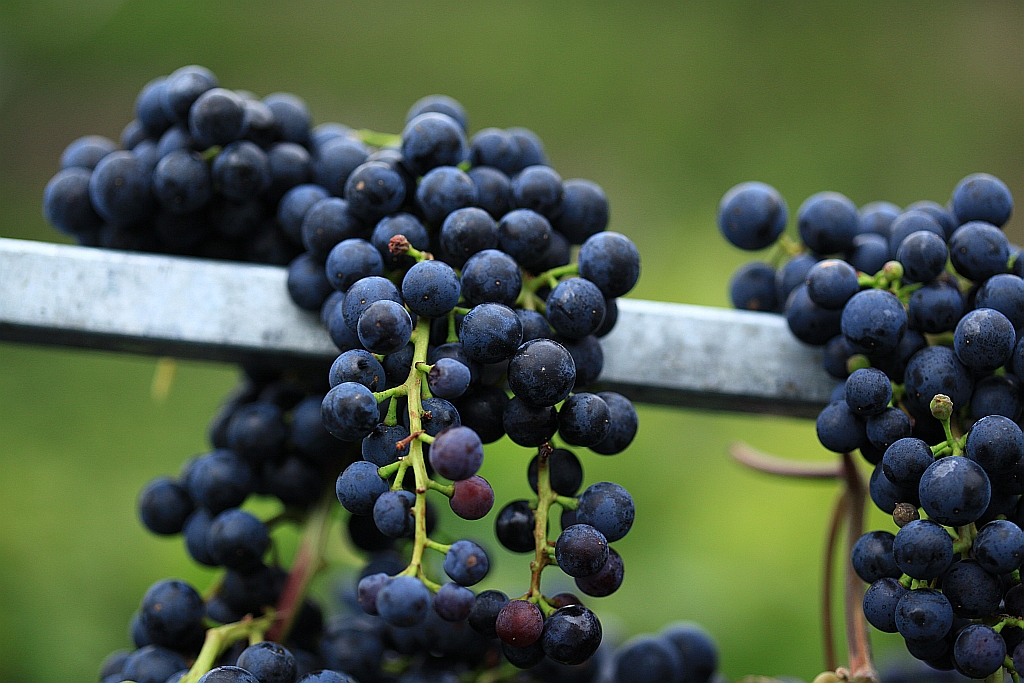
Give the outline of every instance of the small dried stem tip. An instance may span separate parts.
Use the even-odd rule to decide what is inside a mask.
[[[404,235],[396,235],[389,240],[389,252],[394,255],[398,255],[407,253],[412,245]]]

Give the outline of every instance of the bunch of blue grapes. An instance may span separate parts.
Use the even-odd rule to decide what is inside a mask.
[[[862,605],[866,619],[879,630],[902,634],[910,654],[935,668],[982,680],[1004,668],[1016,678],[1024,663],[1024,590],[1019,575],[1024,553],[1024,441],[1020,376],[1024,373],[1024,261],[1001,230],[1012,214],[1013,199],[1006,185],[996,177],[978,172],[959,181],[947,206],[919,201],[903,210],[881,201],[858,208],[837,192],[816,193],[799,208],[797,220],[801,243],[780,240],[775,252],[792,256],[779,267],[760,262],[746,264],[734,275],[729,292],[736,307],[784,313],[793,335],[807,344],[823,346],[823,369],[842,381],[817,419],[817,436],[824,447],[839,454],[857,451],[874,467],[868,490],[876,506],[892,516],[899,532],[871,531],[858,540],[852,552],[852,567],[869,586]],[[730,190],[720,203],[719,224],[728,241],[744,249],[763,249],[779,241],[787,221],[786,203],[774,189],[761,183],[745,183]]]
[[[555,565],[571,576],[582,593],[599,598],[617,591],[625,575],[622,559],[609,544],[626,536],[635,518],[632,498],[623,487],[599,481],[581,492],[584,471],[576,454],[554,442],[611,456],[626,449],[637,431],[637,414],[629,401],[617,393],[585,391],[602,370],[598,337],[610,331],[616,319],[615,299],[633,288],[641,272],[638,251],[624,235],[604,231],[609,211],[602,190],[589,181],[563,181],[548,164],[539,139],[523,130],[484,129],[467,141],[465,112],[455,100],[435,96],[413,105],[397,147],[350,170],[342,199],[315,185],[297,186],[281,202],[308,236],[303,270],[292,269],[289,286],[296,304],[320,313],[341,353],[332,366],[321,415],[328,431],[342,441],[359,443],[363,459],[348,466],[337,480],[337,497],[354,518],[366,517],[384,538],[413,540],[407,561],[397,572],[369,571],[357,584],[360,608],[395,628],[417,627],[431,616],[467,626],[481,637],[500,640],[503,657],[515,667],[532,668],[547,658],[561,665],[581,665],[597,651],[603,637],[599,619],[575,594],[543,595],[540,585],[543,568]],[[532,553],[530,580],[519,598],[492,589],[475,595],[471,588],[486,577],[490,562],[483,548],[468,539],[444,545],[429,538],[427,493],[446,497],[454,514],[473,521],[486,515],[495,503],[491,485],[479,475],[486,444],[505,436],[536,453],[527,470],[536,498],[514,500],[498,512],[495,533],[500,543],[513,552]],[[426,554],[441,553],[447,582],[436,582],[427,572]],[[549,512],[554,504],[562,510],[562,531],[555,541],[548,540]],[[571,245],[581,244],[574,263]]]
[[[286,265],[303,251],[302,236],[277,217],[281,197],[295,186],[312,181],[335,183],[339,169],[329,140],[347,135],[349,128],[331,122],[312,127],[310,110],[302,99],[290,93],[274,93],[260,99],[250,92],[223,88],[211,70],[192,64],[149,82],[135,101],[135,118],[123,129],[119,144],[103,136],[89,135],[73,141],[61,155],[59,172],[51,179],[44,192],[43,211],[48,222],[83,245],[129,250]],[[367,153],[365,145],[347,137]]]
[[[590,180],[563,180],[549,165],[541,140],[529,130],[485,128],[469,138],[464,107],[447,96],[427,96],[412,106],[401,136],[324,123],[314,127],[304,101],[291,94],[256,95],[224,89],[209,69],[189,65],[144,86],[119,145],[99,135],[71,142],[44,193],[44,217],[82,245],[288,265],[287,288],[297,307],[318,313],[341,354],[329,367],[306,363],[284,368],[245,364],[242,381],[209,424],[210,450],[187,461],[177,476],[155,477],[138,495],[138,518],[154,535],[180,536],[191,559],[219,572],[205,592],[171,578],[151,585],[129,625],[134,651],[115,651],[102,665],[100,683],[356,683],[471,680],[519,676],[548,683],[592,681],[614,668],[616,681],[708,682],[718,666],[714,643],[699,626],[682,624],[613,652],[602,644],[602,623],[575,593],[543,594],[542,570],[558,566],[589,599],[614,593],[624,580],[624,561],[610,544],[626,536],[634,520],[633,498],[617,483],[585,485],[578,448],[608,457],[626,450],[637,432],[637,414],[629,401],[615,392],[588,391],[602,370],[601,338],[617,319],[616,299],[631,290],[640,275],[639,253],[628,238],[606,230],[609,213],[604,191]],[[533,454],[523,465],[534,496],[509,501],[496,515],[495,536],[510,551],[533,555],[523,592],[472,591],[489,571],[489,554],[474,541],[437,542],[433,490],[461,519],[480,520],[492,510],[495,491],[480,475],[484,445],[506,436]],[[348,511],[343,536],[367,560],[356,584],[326,604],[308,595],[309,582],[321,568],[327,532],[340,512],[336,500]],[[289,524],[301,528],[302,540],[290,568],[279,557],[274,531]],[[280,512],[262,519],[251,511],[253,498],[274,499]],[[560,534],[548,538],[553,506],[559,508]]]

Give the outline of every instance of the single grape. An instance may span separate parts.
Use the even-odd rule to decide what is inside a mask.
[[[893,555],[895,563],[903,572],[916,579],[929,580],[936,578],[946,571],[953,559],[953,547],[952,540],[944,528],[935,522],[928,520],[918,520],[909,523],[898,531],[893,544]]]
[[[385,216],[395,212],[401,207],[406,198],[405,182],[401,175],[385,163],[378,161],[367,161],[354,169],[347,178],[344,188],[344,198],[348,201],[350,209],[357,217],[369,223],[374,223]]]
[[[191,585],[179,580],[162,580],[152,585],[147,591],[140,606],[140,623],[153,644],[176,649],[187,644],[190,637],[198,630],[202,630],[202,621],[204,614],[203,600],[198,593]]]
[[[445,556],[444,565],[444,570],[453,581],[464,586],[471,586],[482,581],[489,571],[489,559],[483,549],[477,544],[467,540],[460,540],[453,543]]]
[[[624,578],[624,565],[621,557],[613,548],[609,548],[608,558],[600,570],[595,574],[584,577],[576,577],[575,582],[578,588],[587,595],[597,597],[605,597],[617,591]],[[567,604],[581,604],[577,600]],[[551,603],[555,606],[564,606]]]
[[[1024,557],[1024,532],[1015,523],[1005,520],[994,520],[982,527],[979,531],[973,545],[973,553],[980,566],[993,574],[1005,574],[1018,569]]]
[[[906,280],[913,282],[928,282],[939,276],[944,270],[948,255],[944,237],[925,230],[911,233],[901,242],[897,251],[896,257],[903,267]]]
[[[952,623],[953,615],[949,602],[943,594],[936,590],[927,588],[921,588],[904,593],[897,604],[895,612],[895,621],[898,632],[906,639],[920,641],[937,641],[944,637],[949,630]]]
[[[894,578],[885,577],[873,582],[866,591],[862,603],[862,607],[867,621],[878,630],[889,633],[897,633],[896,616],[896,608],[902,597],[910,591],[905,588]]]
[[[431,318],[439,317],[447,314],[458,304],[461,289],[459,277],[450,266],[440,261],[422,261],[412,266],[405,275],[402,282],[402,295],[410,309],[415,314]]]
[[[441,166],[455,166],[466,157],[466,141],[464,135],[464,128],[454,119],[444,113],[426,111],[408,120],[402,135],[401,152],[411,171],[418,176],[424,175],[433,168]]]
[[[324,425],[331,434],[342,441],[358,441],[372,432],[380,420],[377,403],[371,391],[363,385],[352,382],[344,382],[332,388],[323,399],[321,414]]]
[[[1009,243],[1005,234],[992,224],[979,221],[963,223],[953,234],[949,241],[950,260],[958,273],[971,280],[979,282],[998,274],[1007,272],[1007,264],[1009,257]]]
[[[483,303],[473,308],[463,319],[461,334],[461,340],[467,354],[473,360],[484,363],[496,363],[511,358],[522,341],[522,325],[514,311],[506,306],[495,303]]]
[[[525,600],[518,599],[509,601],[503,605],[496,618],[495,631],[498,637],[503,642],[514,647],[525,647],[531,645],[539,640],[544,628],[544,617],[540,609],[537,605]]]
[[[954,349],[959,359],[970,369],[979,373],[990,372],[1001,366],[1010,359],[1016,342],[1016,333],[1012,324],[1004,315],[992,309],[978,308],[965,314],[958,323],[954,332]]]
[[[865,426],[863,420],[854,413],[845,400],[832,402],[820,412],[816,422],[816,431],[819,440],[824,447],[835,452],[844,453],[860,448],[866,441]]]
[[[1006,644],[1002,636],[991,627],[981,624],[972,624],[963,629],[957,637],[953,651],[954,661],[959,671],[970,678],[983,679],[1001,670],[1007,653]]]
[[[614,678],[619,683],[642,683],[646,681],[682,681],[683,664],[678,652],[665,637],[643,635],[632,638],[622,645],[616,653]]]
[[[415,520],[412,510],[415,503],[415,495],[409,491],[399,490],[395,491],[386,491],[379,496],[374,503],[373,510],[373,520],[378,529],[386,536],[393,538],[411,537],[415,531]]]
[[[884,411],[892,399],[892,387],[889,379],[884,372],[874,368],[862,368],[853,372],[845,382],[845,400],[848,406],[856,415],[865,416],[878,415]]]
[[[604,296],[595,284],[583,278],[569,278],[559,283],[546,299],[546,316],[553,329],[562,336],[579,339],[594,333],[600,326],[606,313]]]
[[[518,398],[534,406],[553,406],[566,398],[572,389],[576,379],[575,364],[570,353],[561,344],[549,339],[535,339],[522,344],[509,361],[508,370],[509,387]]]
[[[814,252],[821,254],[830,254],[848,250],[858,230],[859,216],[856,206],[845,196],[836,192],[820,192],[808,198],[799,208],[797,218],[800,237],[804,244]]]
[[[583,577],[592,576],[602,569],[608,559],[609,550],[607,539],[597,530],[587,524],[575,524],[563,530],[555,543],[555,557],[559,567],[569,575],[575,577]]]
[[[998,611],[1003,593],[998,577],[988,572],[973,560],[961,560],[953,564],[943,575],[942,590],[949,602],[955,615],[966,618],[982,618]]]
[[[468,618],[472,610],[475,600],[475,596],[471,590],[452,581],[441,586],[434,598],[434,609],[439,616],[446,621],[453,622],[461,622]]]
[[[472,305],[491,302],[513,306],[520,292],[522,283],[522,276],[519,266],[512,257],[496,249],[484,249],[469,258],[462,269],[461,284],[461,295]]]
[[[535,526],[534,512],[526,500],[517,500],[506,504],[499,512],[495,521],[495,535],[502,546],[513,552],[533,552],[535,548],[535,543],[533,535]]]
[[[385,383],[385,375],[384,370],[379,361],[368,351],[360,349],[346,351],[338,356],[332,364],[329,374],[329,381],[332,388],[344,382],[353,382],[363,385],[371,391],[380,391],[384,389]]]
[[[293,683],[296,677],[296,664],[295,659],[289,650],[277,643],[264,641],[247,647],[238,657],[237,665],[253,674],[260,683]]]
[[[450,500],[450,505],[454,513],[461,518],[471,520],[479,519],[485,516],[493,506],[494,498],[494,493],[488,482],[480,476],[475,475],[467,479],[453,482],[454,493]]]
[[[541,641],[545,654],[554,661],[561,664],[577,665],[586,661],[597,651],[602,639],[602,627],[597,617],[591,610],[581,605],[570,605],[559,609],[545,620]]]
[[[980,465],[965,457],[944,457],[934,462],[923,474],[919,486],[921,506],[931,519],[948,526],[963,526],[977,520],[988,506],[991,496],[991,485],[988,477]]]
[[[348,466],[338,478],[336,489],[338,500],[350,513],[361,515],[368,515],[372,513],[376,501],[379,496],[388,491],[388,485],[379,475],[375,464],[364,461],[358,461]]]
[[[893,554],[893,542],[895,537],[890,533],[883,531],[870,531],[861,536],[853,547],[851,554],[851,562],[855,571],[860,578],[869,584],[885,577],[900,578],[902,571],[896,564]]]
[[[159,477],[150,481],[140,492],[137,503],[138,514],[145,527],[154,533],[164,535],[173,535],[181,532],[188,517],[192,514],[194,503],[183,486],[168,477]]]
[[[921,477],[925,471],[934,461],[934,457],[927,443],[917,438],[908,437],[897,440],[887,449],[882,460],[882,465],[885,476],[897,486],[917,488]]]
[[[895,295],[883,290],[869,289],[855,294],[847,303],[841,314],[841,331],[850,343],[871,353],[888,353],[897,349],[900,341],[907,328],[907,313]]]
[[[470,141],[469,160],[472,166],[487,166],[496,168],[507,174],[514,174],[519,166],[520,149],[517,141],[507,132],[498,128],[486,128],[477,132]]]
[[[443,477],[454,481],[467,479],[476,474],[483,461],[483,445],[479,437],[472,429],[462,426],[454,426],[440,432],[431,445],[429,460],[435,471]]]
[[[778,291],[776,282],[777,276],[774,268],[768,263],[755,261],[744,264],[737,269],[731,278],[729,284],[729,291],[730,301],[735,309],[771,312],[779,307]]]
[[[563,182],[563,196],[560,215],[553,220],[553,227],[562,234],[573,244],[581,244],[593,235],[606,230],[609,218],[609,210],[607,197],[601,187],[591,181],[582,179],[570,179]]]
[[[539,271],[538,267],[551,241],[552,228],[548,220],[544,215],[528,208],[518,208],[504,215],[498,223],[499,249],[513,258],[526,269],[535,272]],[[513,194],[515,191],[516,179],[513,179]]]
[[[558,431],[562,438],[569,444],[580,446],[590,446],[598,444],[607,437],[611,430],[611,413],[606,403],[598,395],[589,393],[577,393],[566,399],[558,413]]]
[[[220,565],[241,571],[249,571],[259,566],[270,544],[269,534],[264,523],[248,512],[235,508],[224,511],[216,516],[211,523],[207,537],[207,548],[212,558]]]
[[[495,628],[498,615],[503,607],[509,600],[505,594],[496,590],[487,590],[478,594],[475,599],[468,620],[470,627],[477,633],[488,638],[497,638],[497,633]]]
[[[928,212],[920,210],[906,210],[897,217],[890,226],[889,241],[889,254],[892,259],[899,259],[899,249],[904,241],[911,235],[920,232],[930,232],[945,243],[945,233],[938,221]]]
[[[425,618],[429,609],[431,600],[430,592],[419,579],[409,576],[395,576],[378,592],[376,603],[379,614],[384,621],[393,626],[405,627],[414,626],[422,622]]]
[[[619,297],[625,295],[635,286],[640,274],[640,262],[639,253],[633,242],[623,235],[615,232],[601,232],[587,239],[581,247],[578,257],[579,275],[596,284],[605,297]]]
[[[826,259],[817,263],[810,268],[807,274],[807,292],[812,301],[820,306],[829,310],[841,310],[845,304],[860,288],[856,270],[850,265],[841,259]]]
[[[745,182],[731,188],[722,198],[718,208],[718,225],[724,237],[733,245],[745,250],[761,250],[776,242],[784,230],[788,219],[788,208],[784,199],[773,187],[760,182]]]
[[[446,165],[431,169],[420,180],[416,193],[416,206],[427,223],[434,226],[442,225],[447,216],[457,210],[475,205],[477,201],[477,190],[471,178],[463,171],[453,165]]]
[[[226,145],[240,139],[244,134],[246,127],[244,100],[232,91],[221,88],[212,88],[201,94],[190,107],[188,114],[189,131],[194,139],[202,146],[207,147],[218,145]]]
[[[632,498],[624,488],[611,482],[599,482],[588,487],[580,497],[576,513],[576,523],[587,524],[600,531],[610,543],[619,540],[627,534],[632,525],[635,514],[635,510]]]
[[[952,200],[952,208],[961,224],[971,221],[984,221],[1000,227],[1009,219],[1013,208],[1013,198],[1006,184],[996,177],[986,173],[974,173],[961,180],[953,191]]]
[[[362,345],[370,352],[385,355],[393,353],[403,348],[409,343],[414,328],[410,315],[401,304],[386,299],[371,303],[359,317],[357,325],[357,334]]]
[[[981,418],[972,427],[967,437],[964,453],[967,457],[981,466],[990,477],[1006,474],[1015,468],[1024,456],[1024,434],[1019,426],[1007,417],[993,415]]]

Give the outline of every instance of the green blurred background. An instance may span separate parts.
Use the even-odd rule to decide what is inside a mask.
[[[40,217],[40,196],[64,145],[77,136],[96,132],[115,138],[131,116],[135,92],[151,78],[192,62],[212,67],[225,86],[258,92],[292,90],[307,99],[317,120],[398,132],[409,104],[427,93],[444,92],[464,102],[473,127],[523,125],[538,131],[562,177],[587,177],[603,185],[612,203],[612,227],[636,240],[644,259],[644,274],[632,297],[723,306],[727,277],[748,256],[725,245],[716,232],[714,214],[720,194],[737,182],[754,178],[773,184],[787,197],[792,215],[807,195],[825,189],[842,191],[859,204],[882,198],[904,205],[920,198],[945,202],[958,179],[972,171],[994,172],[1024,199],[1024,8],[1020,2],[950,3],[542,3],[343,3],[2,0],[0,12],[0,236],[59,240]],[[147,478],[176,471],[185,458],[204,449],[205,423],[237,377],[233,367],[183,362],[167,401],[150,399],[155,359],[0,344],[0,681],[88,681],[106,652],[127,645],[126,622],[148,584],[171,574],[206,586],[212,574],[189,563],[178,541],[145,534],[134,518],[134,495]],[[742,470],[725,458],[726,443],[737,438],[792,458],[830,458],[816,442],[811,422],[644,407],[639,437],[628,452],[613,459],[584,454],[588,481],[612,479],[630,488],[638,503],[634,532],[619,544],[628,572],[621,591],[596,605],[610,632],[619,636],[654,630],[678,618],[699,620],[718,637],[726,674],[792,674],[809,680],[822,666],[818,609],[823,532],[835,492],[832,485],[776,481]],[[525,495],[528,454],[505,441],[489,448],[484,471],[502,501]],[[525,559],[497,551],[492,584],[514,592],[527,584]],[[490,537],[489,523],[446,523],[450,533]],[[881,660],[903,648],[875,633]],[[1007,227],[1012,240],[1024,237],[1020,216]],[[338,544],[331,551],[342,563],[355,561]],[[892,527],[879,513],[869,523]]]

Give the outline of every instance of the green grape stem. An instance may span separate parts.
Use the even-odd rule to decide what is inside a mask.
[[[551,487],[550,479],[549,456],[553,449],[549,444],[543,444],[538,451],[538,469],[537,478],[538,500],[535,515],[534,539],[535,543],[535,558],[531,563],[531,581],[527,599],[538,605],[546,617],[554,612],[555,608],[548,603],[541,591],[541,574],[546,566],[557,565],[554,554],[547,537],[549,511],[552,504],[556,503],[559,497]]]
[[[413,508],[415,523],[414,542],[410,563],[399,575],[417,577],[431,590],[435,592],[441,587],[425,575],[423,568],[423,553],[426,547],[446,554],[449,547],[429,539],[426,528],[426,491],[433,489],[449,497],[454,496],[454,486],[441,484],[432,480],[427,473],[423,451],[423,444],[432,442],[433,438],[425,433],[422,421],[424,414],[422,400],[430,395],[426,388],[425,376],[430,367],[426,362],[431,320],[420,316],[410,340],[414,349],[409,375],[403,384],[386,391],[374,394],[379,399],[402,396],[408,397],[409,436],[395,444],[399,450],[408,449],[408,453],[396,462],[378,469],[378,474],[384,479],[396,475],[391,490],[401,490],[407,470],[411,468],[415,479],[415,502]],[[396,401],[392,400],[388,416],[390,420]]]
[[[274,624],[277,615],[269,609],[266,615],[258,618],[247,617],[237,622],[209,629],[206,633],[205,641],[200,652],[188,673],[183,676],[179,683],[197,683],[201,677],[211,670],[219,657],[231,646],[240,640],[247,639],[253,644],[262,640],[265,632]]]
[[[1013,681],[1013,683],[1020,683],[1020,678],[1019,674],[1016,670],[1011,657],[1007,655],[1004,660],[1003,668],[1010,674]]]
[[[526,279],[523,283],[519,298],[520,300],[524,299],[524,295],[529,294],[534,294],[537,290],[546,285],[553,289],[557,285],[560,278],[572,275],[578,275],[579,271],[578,264],[569,264],[562,266],[556,267],[538,274],[535,277]]]

